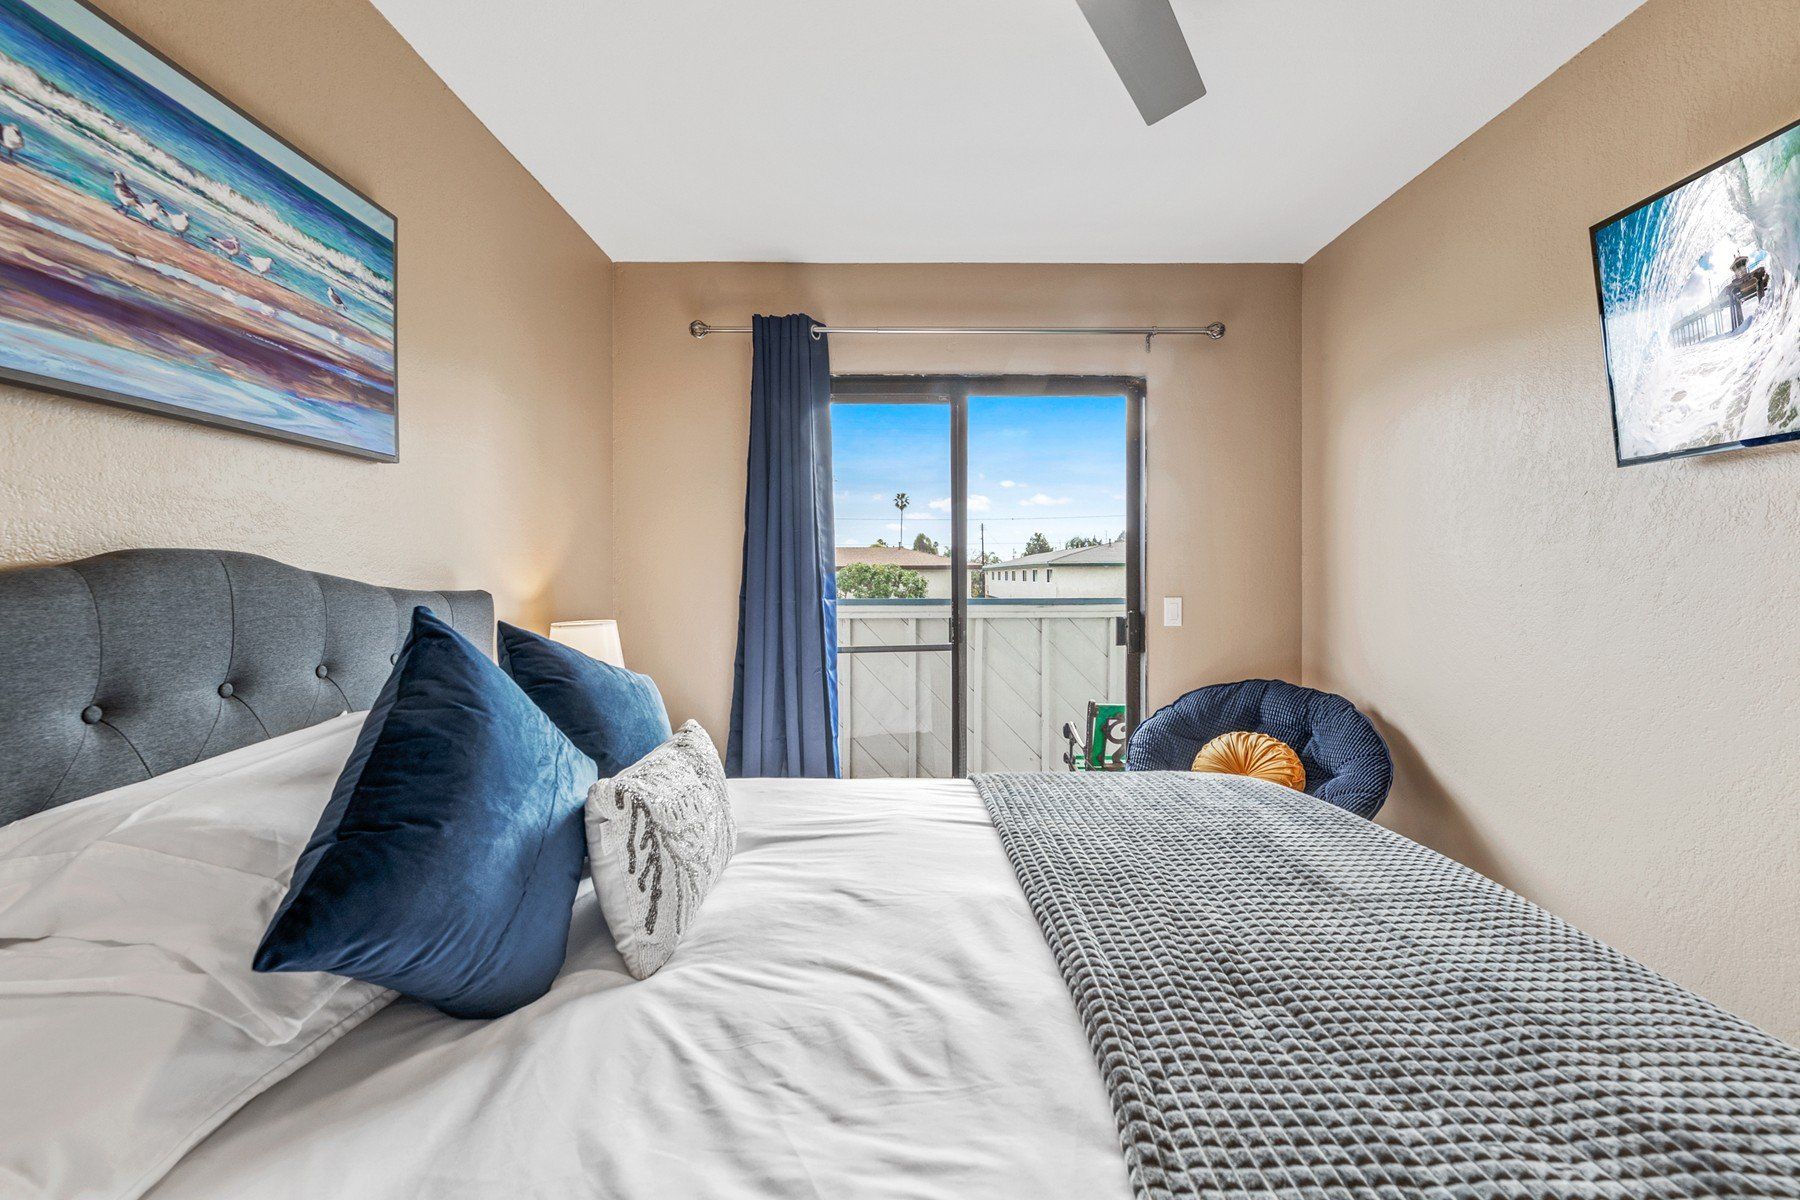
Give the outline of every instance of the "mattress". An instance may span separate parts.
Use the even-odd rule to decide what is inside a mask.
[[[1336,809],[1262,783],[1181,777],[983,777],[988,805],[968,781],[733,781],[738,852],[667,966],[645,982],[629,977],[588,887],[576,901],[565,966],[548,996],[495,1021],[461,1021],[334,975],[252,973],[248,959],[358,732],[349,716],[27,818],[0,831],[0,1196],[87,1198],[714,1197],[1120,1200],[1140,1194],[1578,1196],[1794,1195],[1784,1165],[1800,1160],[1800,1056],[1449,861]]]
[[[981,802],[967,781],[752,781],[732,782],[740,849],[672,961],[648,981],[629,978],[587,888],[577,902],[565,971],[547,996],[515,1014],[488,1022],[458,1021],[406,1000],[393,1003],[235,1114],[148,1193],[158,1200],[307,1197],[908,1197],[917,1200],[1122,1200],[1131,1194],[1106,1092],[1067,991]]]

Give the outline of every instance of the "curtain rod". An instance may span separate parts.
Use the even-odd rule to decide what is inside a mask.
[[[1147,349],[1153,338],[1159,336],[1204,336],[1216,341],[1225,336],[1226,326],[1220,321],[1202,327],[856,327],[813,325],[812,332],[815,338],[824,335],[926,335],[947,336],[970,335],[1028,335],[1132,336],[1144,337]],[[744,334],[752,332],[749,326],[714,326],[695,319],[688,328],[692,338],[701,339],[711,334]]]

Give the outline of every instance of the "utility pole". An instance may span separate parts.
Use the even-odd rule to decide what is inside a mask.
[[[981,597],[986,599],[985,582],[986,553],[985,548],[985,522],[981,522],[979,526],[980,536],[980,553],[978,561],[980,565],[980,572],[978,577],[981,582]]]

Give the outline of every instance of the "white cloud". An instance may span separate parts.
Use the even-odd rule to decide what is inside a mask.
[[[1021,506],[1058,506],[1070,503],[1070,497],[1053,497],[1039,491],[1027,499],[1020,501]]]
[[[1007,489],[1022,488],[1028,485],[1011,480],[1003,480],[999,483],[1001,487]]]
[[[992,501],[988,496],[980,494],[971,494],[968,498],[968,508],[970,512],[977,513],[990,511],[992,507]],[[952,500],[946,497],[929,501],[929,507],[940,512],[949,512],[952,508]]]

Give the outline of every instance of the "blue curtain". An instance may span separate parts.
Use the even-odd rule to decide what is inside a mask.
[[[727,770],[734,777],[834,777],[840,772],[837,739],[837,640],[830,418],[830,373],[826,338],[814,336],[809,315],[753,319],[753,366],[742,585]]]

